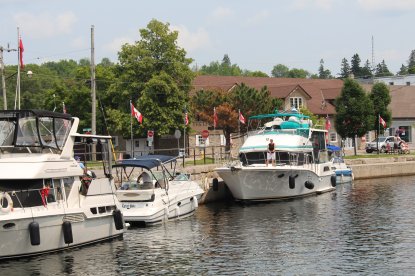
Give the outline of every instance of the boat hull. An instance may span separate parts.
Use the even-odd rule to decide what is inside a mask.
[[[116,229],[112,213],[104,214],[94,217],[87,218],[83,212],[75,213],[62,213],[48,214],[44,216],[39,215],[35,217],[23,217],[11,220],[6,218],[9,215],[0,216],[0,259],[9,259],[42,254],[90,244],[123,236],[123,230]],[[32,245],[30,234],[29,226],[33,221],[39,224],[40,245]],[[66,245],[64,238],[63,221],[71,221],[71,226],[73,242]],[[27,207],[26,211],[30,212]]]
[[[126,201],[122,200],[122,208],[124,219],[127,222],[134,224],[152,225],[162,223],[171,220],[188,217],[194,213],[198,206],[198,202],[203,194],[203,190],[197,186],[196,188],[183,193],[176,189],[176,196],[174,191],[171,190],[167,195],[163,189],[155,189],[154,201],[148,202]]]
[[[327,170],[322,173],[315,173],[322,169],[322,165],[292,166],[273,166],[251,166],[229,167],[217,168],[216,171],[226,184],[236,200],[247,201],[264,201],[285,199],[305,196],[332,191],[334,188],[331,182],[333,174],[331,170]]]

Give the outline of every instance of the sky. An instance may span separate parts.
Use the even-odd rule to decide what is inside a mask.
[[[145,28],[153,18],[165,23],[169,23],[171,29],[179,31],[178,43],[194,61],[192,66],[207,65],[214,61],[221,61],[227,53],[232,63],[251,71],[262,71],[270,75],[273,67],[278,64],[283,64],[290,68],[300,68],[316,74],[322,58],[325,68],[330,70],[333,75],[339,74],[342,59],[346,58],[350,62],[352,56],[357,53],[362,60],[361,67],[367,59],[372,63],[372,52],[376,65],[384,59],[391,73],[398,72],[402,64],[406,65],[411,51],[415,49],[415,36],[413,30],[415,14],[415,0],[221,0],[198,1],[194,0],[121,0],[117,1],[97,0],[0,0],[0,46],[13,48],[17,48],[17,28],[19,28],[24,46],[24,64],[33,63],[40,64],[50,61],[90,58],[91,25],[94,25],[95,47],[95,60],[97,64],[105,57],[117,63],[118,53],[124,43],[133,43],[140,39],[139,30]],[[4,61],[6,65],[17,64],[17,52],[4,52]]]

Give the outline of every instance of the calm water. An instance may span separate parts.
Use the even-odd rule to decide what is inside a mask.
[[[232,203],[225,203],[200,206],[195,216],[183,220],[149,228],[128,229],[123,239],[69,251],[21,260],[0,262],[1,275],[157,275],[287,275],[334,275],[357,274],[415,275],[415,177],[405,177],[359,181],[337,187],[336,192],[289,201],[243,206]]]

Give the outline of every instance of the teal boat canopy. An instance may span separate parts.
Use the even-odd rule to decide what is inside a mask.
[[[307,119],[311,118],[309,116],[297,113],[273,113],[269,114],[263,114],[252,116],[249,117],[249,120],[260,119],[272,118],[281,117],[295,117],[299,119]]]

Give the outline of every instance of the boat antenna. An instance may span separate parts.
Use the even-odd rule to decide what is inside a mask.
[[[111,136],[109,132],[108,124],[106,119],[104,107],[100,96],[98,92],[96,95],[98,98],[98,100],[100,108],[101,113],[103,117],[105,130],[108,136]],[[112,139],[110,139],[111,150],[112,150],[114,161],[116,160],[116,156],[114,146],[112,142]]]

